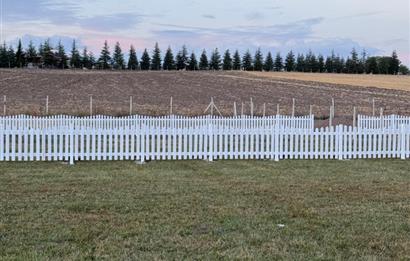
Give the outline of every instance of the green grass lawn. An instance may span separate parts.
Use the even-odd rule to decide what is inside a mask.
[[[138,259],[142,260],[161,259],[331,259],[410,259],[410,161],[391,160],[311,161],[219,161],[212,163],[201,161],[183,161],[153,162],[143,165],[137,165],[132,162],[82,162],[69,166],[59,163],[0,163],[0,260],[50,259]]]

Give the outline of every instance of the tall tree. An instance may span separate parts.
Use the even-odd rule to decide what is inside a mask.
[[[296,71],[300,72],[304,72],[306,71],[305,68],[305,58],[303,54],[298,54],[297,58],[296,67]]]
[[[82,59],[81,63],[83,68],[92,69],[92,65],[90,63],[90,57],[88,51],[86,47],[84,47],[81,58],[82,58]]]
[[[138,68],[138,60],[137,56],[136,51],[133,45],[130,46],[129,55],[128,64],[127,68],[130,70],[137,70]]]
[[[233,70],[240,70],[242,65],[241,62],[241,58],[239,54],[238,50],[236,50],[233,57]]]
[[[351,52],[351,57],[348,58],[346,62],[346,68],[348,73],[354,73],[354,74],[358,73],[359,69],[359,60],[358,55],[354,47]]]
[[[209,68],[209,64],[207,56],[205,49],[204,49],[201,54],[200,58],[199,67],[200,70],[208,70]]]
[[[323,72],[325,71],[325,61],[323,55],[319,54],[318,59],[318,72],[322,73]]]
[[[18,45],[16,53],[16,64],[18,68],[20,68],[24,67],[26,62],[25,59],[25,55],[22,46],[21,39],[19,39],[18,44]]]
[[[152,57],[151,66],[151,70],[161,70],[161,53],[160,49],[158,45],[158,43],[156,43],[154,48]]]
[[[170,46],[167,49],[167,50],[164,57],[163,68],[165,70],[174,70],[176,69],[175,64],[174,56],[172,50]]]
[[[274,66],[275,71],[282,71],[283,67],[283,60],[279,52],[276,54]]]
[[[148,49],[144,49],[144,51],[141,57],[140,66],[141,70],[148,70],[150,69],[151,59],[147,50]]]
[[[188,53],[187,49],[185,45],[183,45],[181,51],[179,51],[176,57],[176,62],[177,70],[181,70],[186,69],[189,63],[188,57]]]
[[[242,66],[245,71],[249,71],[253,70],[252,62],[252,58],[251,54],[249,50],[247,50],[244,55],[242,59]]]
[[[73,39],[71,54],[70,66],[74,68],[80,68],[81,66],[81,57],[76,45],[76,41],[74,40]]]
[[[253,66],[255,71],[262,71],[263,69],[263,56],[261,51],[260,48],[258,48],[255,53],[254,60],[254,64]]]
[[[27,60],[32,62],[35,58],[36,56],[37,58],[37,51],[32,41],[30,40],[28,47],[28,49],[26,51],[26,58]]]
[[[218,48],[214,49],[213,53],[212,53],[210,61],[209,66],[211,70],[220,70],[221,66],[221,57],[219,53]]]
[[[102,48],[100,56],[98,62],[100,70],[101,69],[110,69],[111,67],[111,58],[109,48],[107,41],[105,41],[104,44],[103,48]]]
[[[120,44],[118,41],[115,45],[114,49],[113,58],[113,68],[117,70],[121,70],[125,69],[125,63],[124,56],[121,49]]]
[[[42,46],[43,58],[44,67],[51,68],[55,66],[55,58],[50,41],[48,38],[44,43],[43,48]]]
[[[229,49],[227,49],[224,54],[223,63],[223,70],[232,70],[232,66],[233,67],[231,55]]]
[[[65,50],[63,45],[60,40],[57,47],[57,58],[58,56],[57,66],[58,68],[63,69],[67,68],[68,57],[67,56],[65,52]]]
[[[272,55],[270,51],[269,51],[265,60],[263,68],[266,71],[273,71],[274,67],[274,63]]]
[[[400,64],[400,60],[398,58],[397,52],[395,51],[393,51],[391,58],[389,69],[389,74],[395,74],[395,75],[399,73]]]
[[[294,71],[295,69],[296,64],[295,57],[295,56],[292,50],[287,54],[287,55],[285,59],[285,70],[289,72]]]
[[[8,67],[8,57],[6,44],[5,42],[1,45],[0,46],[0,68],[4,68]]]
[[[188,69],[194,71],[198,70],[198,62],[197,60],[194,52],[192,52],[189,60],[189,64]]]
[[[16,66],[16,55],[14,50],[12,46],[10,45],[7,51],[8,63],[8,67],[11,68],[15,68]]]
[[[369,57],[366,62],[367,73],[374,74],[379,74],[379,70],[378,66],[377,59],[376,57]]]

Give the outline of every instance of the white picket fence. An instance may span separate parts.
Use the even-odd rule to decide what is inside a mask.
[[[253,118],[248,117],[228,118],[219,118],[207,116],[198,118],[170,117],[157,118],[145,117],[109,118],[101,122],[98,117],[81,119],[68,117],[67,121],[60,119],[38,119],[44,122],[40,123],[33,118],[21,121],[11,118],[0,119],[0,161],[68,161],[72,163],[81,160],[136,160],[140,161],[153,160],[176,160],[199,159],[213,160],[220,159],[346,159],[369,158],[398,158],[405,159],[410,157],[410,125],[401,124],[399,128],[354,128],[340,125],[335,127],[315,129],[308,127],[290,127],[275,117]],[[306,118],[313,120],[313,115]]]
[[[383,128],[392,128],[399,129],[401,125],[410,125],[410,116],[389,115],[383,116],[378,116],[376,117],[372,116],[358,115],[357,123],[357,127],[360,128],[372,129]]]

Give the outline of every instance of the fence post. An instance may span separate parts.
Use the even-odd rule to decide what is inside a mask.
[[[46,115],[50,114],[49,113],[49,97],[47,94],[46,99]]]
[[[405,160],[406,156],[405,145],[405,131],[404,124],[401,124],[400,127],[400,159]]]
[[[73,122],[70,122],[69,127],[69,137],[70,141],[69,150],[67,150],[69,153],[69,165],[74,165],[74,154],[75,150],[74,145],[74,126]]]

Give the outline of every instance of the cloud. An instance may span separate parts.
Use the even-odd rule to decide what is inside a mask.
[[[208,19],[215,19],[217,18],[213,15],[209,14],[205,14],[201,16]]]
[[[252,12],[247,14],[246,13],[245,18],[250,21],[260,20],[264,19],[264,14],[260,12]]]
[[[371,16],[382,14],[385,13],[382,11],[376,11],[372,12],[367,12],[359,13],[351,15],[336,17],[331,20],[339,20],[346,19],[359,18]]]

